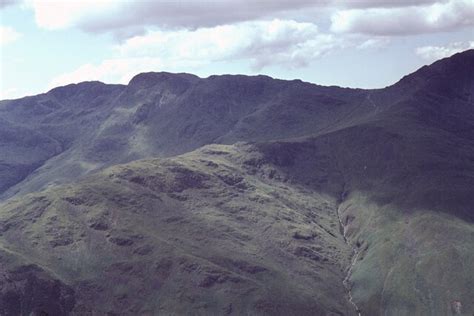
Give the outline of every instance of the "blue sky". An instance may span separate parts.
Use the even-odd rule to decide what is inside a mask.
[[[56,86],[88,80],[98,80],[108,83],[127,83],[133,75],[146,71],[190,72],[204,77],[214,74],[264,74],[283,79],[300,79],[324,85],[334,85],[365,88],[375,88],[387,86],[423,65],[474,46],[474,0],[366,0],[342,1],[332,0],[310,1],[304,0],[282,1],[218,0],[208,1],[186,0],[182,1],[58,0],[0,0],[0,99],[15,98],[45,92]]]

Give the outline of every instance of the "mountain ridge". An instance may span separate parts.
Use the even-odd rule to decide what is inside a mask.
[[[153,314],[358,315],[458,315],[458,301],[464,315],[474,312],[472,297],[474,278],[468,263],[474,261],[474,214],[472,210],[474,181],[474,56],[474,49],[424,67],[387,88],[370,90],[324,87],[298,81],[276,80],[268,77],[218,76],[202,79],[189,74],[151,73],[139,74],[126,86],[110,86],[96,82],[64,87],[39,96],[0,103],[0,180],[0,271],[0,314]]]

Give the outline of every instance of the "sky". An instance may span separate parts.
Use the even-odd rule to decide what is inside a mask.
[[[298,79],[323,85],[363,88],[380,88],[393,84],[405,75],[436,60],[470,48],[474,48],[474,0],[274,0],[54,0],[0,0],[0,99],[8,99],[43,93],[55,87],[85,81],[97,80],[107,83],[127,83],[137,73],[153,71],[186,72],[205,77],[215,74],[263,74],[282,79]]]

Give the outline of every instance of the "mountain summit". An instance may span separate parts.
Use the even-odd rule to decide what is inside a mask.
[[[319,86],[297,80],[285,81],[263,76],[212,76],[204,79],[190,74],[146,73],[135,76],[127,86],[89,82],[57,88],[38,96],[0,102],[0,315],[168,315],[173,314],[214,315],[471,315],[474,311],[473,293],[474,275],[470,268],[474,254],[474,49],[427,65],[388,88],[369,90]]]

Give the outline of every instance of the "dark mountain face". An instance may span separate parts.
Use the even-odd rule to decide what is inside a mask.
[[[81,175],[115,164],[153,156],[169,156],[186,152],[210,143],[233,143],[237,141],[263,141],[294,137],[308,136],[367,115],[369,108],[364,103],[366,92],[359,90],[321,87],[299,81],[279,81],[268,77],[222,76],[203,79],[187,74],[148,73],[135,76],[128,86],[109,86],[92,82],[58,88],[40,96],[11,101],[3,101],[0,105],[0,112],[5,120],[18,127],[25,126],[61,144],[61,150],[48,152],[47,161],[42,157],[35,157],[37,172],[26,179],[23,173],[16,174],[8,185],[3,184],[4,198],[19,193],[35,191],[50,184],[67,182]],[[5,189],[17,183],[9,191]]]
[[[147,73],[136,76],[126,87],[93,82],[56,88],[43,95],[0,103],[0,188],[4,201],[0,206],[0,267],[6,277],[0,281],[0,314],[30,314],[43,310],[51,314],[207,314],[356,315],[359,308],[363,315],[455,315],[460,301],[463,315],[473,314],[474,275],[469,266],[474,260],[474,55],[473,49],[424,67],[386,89],[370,90],[324,87],[297,81],[282,81],[263,76],[214,76],[204,79],[189,74]],[[28,301],[25,293],[52,293]]]

